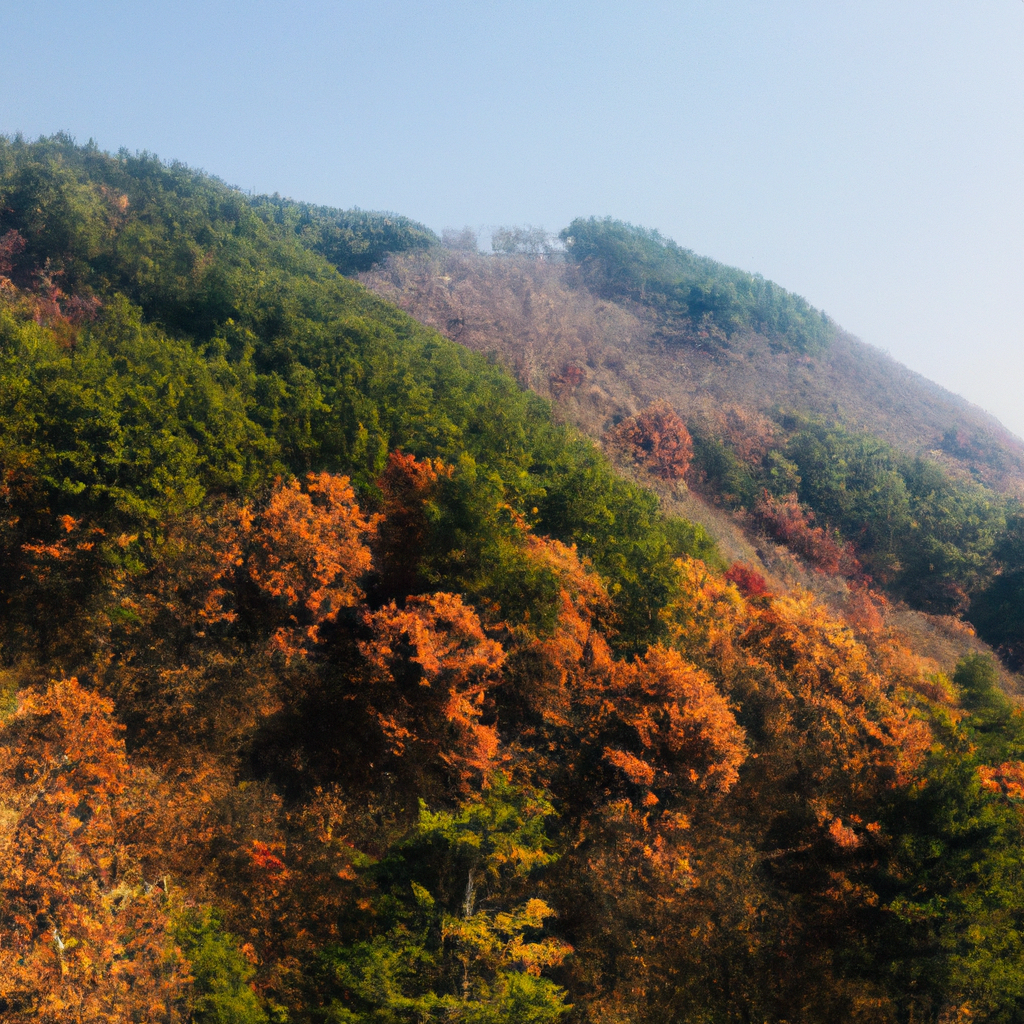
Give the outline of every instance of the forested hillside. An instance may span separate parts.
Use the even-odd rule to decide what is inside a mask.
[[[453,260],[426,229],[406,219],[244,195],[203,174],[144,155],[110,155],[62,138],[0,141],[0,584],[5,608],[0,630],[0,1017],[6,1021],[332,1022],[1017,1021],[1023,1013],[1024,718],[998,688],[994,662],[971,654],[945,674],[886,625],[883,587],[908,586],[884,536],[846,548],[847,487],[816,471],[816,446],[874,465],[920,521],[926,493],[911,474],[941,472],[814,417],[780,419],[758,464],[729,436],[692,430],[669,404],[622,409],[602,428],[604,448],[636,477],[676,489],[687,478],[764,523],[775,515],[807,557],[833,558],[857,597],[841,616],[812,595],[729,558],[702,527],[676,515],[496,360],[453,342],[339,273],[377,267],[405,301],[414,273],[437,290],[436,260]],[[762,330],[765,344],[807,358],[838,343],[827,320],[774,285],[738,278],[720,294],[717,268],[669,246],[664,268],[595,298],[596,264],[563,287],[589,310],[595,347],[609,325],[641,324],[637,345],[670,326],[684,349],[707,334],[726,353]],[[1010,547],[1015,534],[977,510],[1010,499],[951,472],[933,516],[964,505],[977,520],[973,549],[951,534],[940,580],[986,579],[985,530]],[[590,399],[585,353],[548,370],[539,335],[521,334],[519,371],[589,423],[612,395]],[[535,288],[523,324],[560,316]],[[440,326],[453,335],[476,328],[456,311]],[[657,276],[655,312],[639,316]]]

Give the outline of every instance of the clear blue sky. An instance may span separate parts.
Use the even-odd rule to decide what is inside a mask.
[[[531,224],[558,230],[577,215],[608,214],[659,229],[690,249],[768,276],[825,309],[849,330],[994,413],[1024,437],[1024,3],[1019,0],[801,0],[424,2],[376,0],[115,2],[10,0],[0,5],[0,132],[33,136],[63,130],[108,149],[144,149],[206,169],[235,185],[335,205],[399,211],[435,227]]]

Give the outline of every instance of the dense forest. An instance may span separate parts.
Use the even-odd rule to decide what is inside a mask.
[[[1010,498],[832,423],[790,414],[762,448],[689,424],[664,403],[616,419],[599,448],[496,359],[460,346],[345,276],[393,258],[433,257],[439,240],[409,219],[245,195],[208,176],[145,154],[110,155],[63,138],[0,141],[0,582],[5,610],[0,626],[0,1015],[6,1021],[328,1022],[1015,1021],[1024,1018],[1024,717],[998,687],[995,661],[974,653],[944,673],[887,627],[880,609],[899,592],[1002,623],[1021,576],[1020,516]],[[652,233],[634,232],[653,268],[614,274],[608,247],[628,228],[594,220],[566,229],[566,260],[580,260],[578,284],[638,308],[653,294],[652,342],[677,348],[715,338],[728,353],[749,329],[802,356],[830,343],[831,324],[805,303],[756,278],[731,278]],[[703,527],[670,513],[641,478],[691,482],[847,577],[860,602],[846,615],[727,556]],[[550,385],[561,395],[579,389],[583,367],[565,364]]]

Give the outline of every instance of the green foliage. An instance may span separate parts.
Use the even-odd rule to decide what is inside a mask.
[[[978,757],[985,763],[994,764],[1024,755],[1024,717],[999,687],[997,669],[990,656],[972,653],[958,663],[952,680],[960,691],[960,702],[969,715],[961,725],[975,746]]]
[[[387,1024],[438,1020],[483,1024],[536,1024],[558,1021],[568,1010],[562,990],[541,975],[542,968],[560,963],[570,950],[562,943],[543,937],[544,921],[555,915],[540,899],[524,899],[523,887],[535,872],[553,861],[543,822],[555,813],[543,794],[514,786],[499,774],[481,796],[451,811],[432,813],[422,806],[417,825],[405,840],[395,845],[387,858],[367,872],[367,880],[376,883],[375,914],[378,932],[371,937],[325,950],[318,959],[322,1019],[333,1022]]]
[[[916,608],[943,614],[969,611],[982,636],[1011,650],[1024,631],[1024,615],[1013,602],[1024,561],[1024,547],[1014,539],[1020,531],[1010,502],[982,485],[949,476],[936,462],[904,455],[874,435],[852,431],[837,423],[793,415],[779,417],[783,440],[755,465],[742,461],[727,442],[695,425],[691,427],[694,443],[693,475],[698,485],[733,507],[753,510],[764,491],[781,498],[793,492],[814,515],[816,523],[854,545],[858,560],[876,581]]]
[[[142,323],[141,311],[121,295],[114,295],[74,349],[65,350],[33,323],[19,322],[8,314],[0,322],[0,415],[5,463],[41,484],[53,498],[51,513],[94,516],[113,513],[122,528],[145,526],[197,506],[209,490],[230,490],[254,485],[274,469],[275,446],[249,417],[253,401],[245,396],[246,363],[231,364],[215,349],[203,353]]]
[[[1019,966],[1024,955],[1024,874],[1019,857],[1024,831],[1019,803],[982,787],[978,765],[994,765],[1024,752],[1024,722],[1020,713],[997,688],[994,665],[984,656],[970,655],[958,664],[954,677],[968,714],[959,724],[942,714],[935,719],[943,744],[934,746],[918,784],[900,792],[890,811],[895,860],[888,879],[898,884],[888,903],[890,936],[878,953],[891,977],[899,1002],[913,1013],[967,1004],[980,1019],[996,1022],[1017,1021],[1024,1010],[1024,973]]]
[[[758,494],[758,482],[753,473],[722,440],[694,425],[689,429],[693,440],[694,453],[691,472],[691,476],[700,482],[700,486],[711,493],[731,507],[752,507]]]
[[[13,501],[17,528],[8,548],[54,535],[56,515],[84,516],[108,537],[149,535],[159,523],[196,507],[207,495],[256,492],[279,473],[325,470],[350,474],[369,503],[389,450],[442,459],[459,470],[437,506],[426,572],[434,586],[500,602],[511,616],[544,621],[551,596],[544,579],[524,580],[509,515],[525,516],[540,531],[577,544],[609,582],[623,619],[622,644],[642,650],[672,587],[671,561],[684,552],[716,558],[711,540],[696,527],[667,523],[654,497],[618,479],[592,445],[552,422],[547,403],[519,388],[505,369],[442,338],[340,276],[329,260],[351,270],[390,251],[433,243],[428,231],[398,217],[326,210],[275,198],[249,198],[208,176],[145,154],[112,157],[58,135],[35,143],[0,139],[0,234],[16,230],[27,240],[11,268],[11,279],[29,293],[51,295],[50,308],[0,303],[0,453],[5,471],[25,480],[24,502]],[[71,317],[78,308],[100,309],[94,320]]]
[[[575,438],[559,450],[550,446],[542,464],[545,493],[538,502],[538,530],[577,545],[581,553],[590,558],[598,572],[611,582],[610,589],[618,617],[616,642],[621,651],[638,653],[664,634],[658,611],[667,604],[676,588],[675,560],[684,556],[701,558],[714,568],[724,568],[724,562],[713,541],[701,526],[664,517],[654,494],[616,476],[604,456],[583,439]]]
[[[253,200],[253,205],[260,216],[267,221],[288,227],[300,238],[303,246],[321,255],[344,275],[352,275],[369,269],[389,254],[428,248],[439,243],[437,236],[425,226],[400,215],[359,210],[341,210],[274,197],[261,196]]]
[[[781,346],[808,353],[828,346],[835,331],[831,321],[801,298],[765,279],[693,254],[655,231],[608,218],[578,218],[560,233],[570,258],[579,266],[588,285],[608,298],[633,300],[651,309],[659,319],[662,336],[673,341],[725,338],[742,329],[756,330]]]
[[[792,432],[783,454],[796,468],[800,481],[797,494],[820,518],[856,544],[858,556],[871,573],[917,607],[944,613],[965,609],[969,595],[983,587],[991,576],[994,548],[1005,523],[1005,502],[982,486],[952,479],[935,463],[903,456],[880,439],[819,421],[789,420]]]
[[[197,1024],[266,1024],[268,1018],[249,984],[255,972],[240,950],[236,937],[224,930],[221,916],[213,908],[187,909],[179,919],[173,936],[189,964],[194,981],[191,1019]]]
[[[1024,514],[1016,502],[1011,504],[1007,516],[1007,527],[1000,537],[994,551],[995,573],[988,585],[973,595],[969,613],[970,620],[984,639],[998,650],[1002,658],[1016,671],[1024,667]]]

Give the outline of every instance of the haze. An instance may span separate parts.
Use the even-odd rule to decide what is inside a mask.
[[[254,2],[104,3],[7,3],[0,12],[0,132],[32,137],[63,130],[108,149],[144,149],[206,169],[243,188],[347,207],[396,210],[435,227],[534,224],[557,230],[578,215],[610,215],[656,228],[688,248],[771,278],[828,311],[847,329],[998,416],[1011,430],[1024,437],[1024,352],[1019,283],[1024,279],[1024,4],[1017,0],[823,4],[807,2],[577,3]]]

